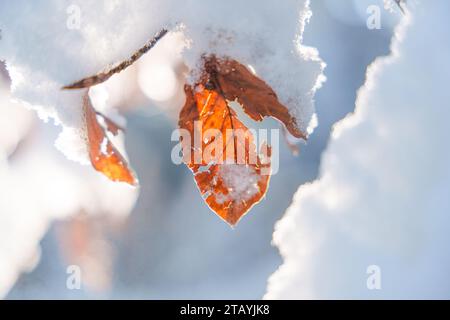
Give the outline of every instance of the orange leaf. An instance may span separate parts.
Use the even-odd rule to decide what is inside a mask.
[[[260,121],[265,117],[273,117],[282,122],[294,137],[306,139],[306,135],[299,129],[296,120],[289,113],[288,109],[280,103],[276,94],[265,82],[257,77],[248,69],[237,61],[228,59],[219,59],[212,55],[204,58],[204,68],[199,83],[185,87],[186,101],[180,113],[179,125],[181,129],[186,129],[190,135],[189,142],[182,136],[183,160],[193,172],[195,180],[205,201],[213,211],[231,225],[235,225],[251,208],[263,198],[268,188],[270,177],[270,162],[271,150],[269,146],[262,145],[260,155],[256,155],[256,148],[251,131],[238,119],[235,111],[229,106],[228,101],[237,100],[242,106],[246,114],[255,121]],[[200,136],[200,143],[195,135]]]
[[[210,208],[230,225],[235,225],[251,208],[263,198],[268,188],[270,177],[270,148],[264,145],[260,148],[262,154],[257,155],[253,136],[251,132],[237,117],[236,113],[228,104],[223,95],[220,87],[214,87],[213,83],[205,81],[205,84],[198,84],[193,88],[185,86],[186,102],[180,114],[179,127],[190,132],[190,141],[182,141],[184,161],[193,172],[195,180],[203,197]],[[200,136],[200,146],[196,146],[196,136]]]
[[[98,121],[96,112],[93,107],[87,91],[83,99],[83,107],[88,141],[89,155],[92,166],[111,180],[116,182],[124,182],[134,186],[138,184],[138,181],[133,172],[128,166],[127,162],[117,149],[113,145],[105,132],[105,130]],[[117,129],[110,120],[103,116],[108,127],[111,128]]]
[[[253,134],[237,117],[236,113],[227,102],[238,100],[246,114],[255,121],[260,121],[265,117],[274,117],[284,124],[289,132],[295,137],[306,139],[306,135],[300,130],[295,119],[290,114],[287,108],[279,102],[277,95],[265,82],[257,77],[247,68],[235,60],[227,59],[218,59],[213,54],[204,58],[204,68],[199,83],[185,87],[186,101],[180,113],[179,126],[189,132],[190,138],[186,141],[182,133],[181,138],[184,161],[193,172],[195,180],[203,197],[211,209],[231,225],[235,225],[244,214],[263,198],[268,188],[270,177],[270,162],[271,150],[269,146],[263,145],[259,155],[257,155]],[[196,136],[200,136],[200,142]]]
[[[118,135],[119,131],[124,131],[124,129],[116,123],[109,118],[107,117],[103,114],[97,111],[96,114],[102,118],[106,125],[106,129],[107,131],[112,133],[114,136]]]

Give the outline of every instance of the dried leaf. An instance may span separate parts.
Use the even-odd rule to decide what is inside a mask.
[[[119,182],[124,182],[134,186],[138,184],[138,181],[133,172],[128,166],[127,162],[124,158],[111,142],[106,133],[104,128],[100,124],[97,118],[97,114],[92,105],[87,91],[83,99],[83,109],[85,117],[87,136],[88,140],[89,154],[92,166],[111,180]]]
[[[270,148],[266,146],[261,146],[262,154],[257,155],[253,136],[251,132],[237,117],[233,109],[229,107],[224,97],[215,90],[208,90],[201,83],[193,89],[189,86],[185,86],[186,102],[180,114],[179,127],[189,131],[191,137],[190,141],[182,141],[185,162],[194,174],[195,180],[203,197],[212,210],[231,225],[235,225],[243,215],[264,197],[268,187],[270,176]],[[201,135],[201,151],[195,148],[195,135]],[[207,132],[214,132],[214,128],[217,134],[212,135]],[[197,121],[201,121],[201,127],[197,126]],[[215,143],[218,148],[211,148]],[[213,150],[209,156],[208,149]]]
[[[276,94],[269,85],[255,75],[246,67],[235,60],[227,59],[219,59],[213,55],[204,58],[205,70],[205,76],[210,78],[203,81],[214,83],[214,86],[221,88],[223,94],[226,99],[230,101],[237,100],[242,106],[245,112],[255,121],[261,121],[265,117],[272,117],[283,123],[287,129],[294,137],[306,139],[306,135],[299,129],[295,118],[291,116],[288,109],[280,103]]]
[[[237,61],[229,59],[218,59],[213,54],[204,58],[204,67],[199,83],[185,87],[186,101],[180,113],[179,126],[189,132],[189,139],[181,138],[184,161],[193,172],[195,180],[203,197],[211,209],[231,225],[235,225],[244,214],[263,198],[268,188],[271,166],[270,162],[271,148],[264,144],[257,155],[253,134],[238,118],[236,113],[228,103],[235,100],[241,104],[245,113],[255,121],[260,121],[265,117],[274,117],[284,124],[289,132],[295,137],[306,139],[306,135],[300,129],[286,107],[280,103],[276,94],[266,83]],[[196,136],[200,136],[200,142],[198,143]]]
[[[119,131],[124,131],[124,129],[116,123],[106,116],[100,112],[96,111],[96,114],[102,118],[106,125],[106,127],[107,131],[112,133],[114,136],[118,135]]]

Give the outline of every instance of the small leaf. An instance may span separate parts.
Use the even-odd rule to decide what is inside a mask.
[[[230,101],[237,100],[242,106],[247,115],[256,121],[260,121],[265,117],[273,117],[283,123],[287,129],[294,137],[306,139],[306,135],[299,129],[295,118],[291,116],[288,109],[279,101],[277,96],[273,89],[262,80],[255,75],[246,67],[235,60],[225,59],[219,59],[213,55],[204,58],[205,69],[205,73],[211,77],[210,81],[214,81],[221,89],[225,98]]]
[[[193,171],[195,179],[200,191],[206,202],[212,210],[228,223],[233,226],[257,203],[264,197],[268,187],[270,176],[270,148],[265,145],[261,148],[266,154],[256,155],[256,148],[251,131],[238,119],[234,110],[229,107],[225,99],[216,91],[207,89],[200,83],[193,89],[189,86],[185,86],[186,102],[180,114],[179,127],[190,132],[191,141],[182,141],[186,165]],[[196,161],[198,151],[195,147],[195,134],[199,134],[195,121],[201,121],[200,135],[202,135],[200,161]],[[205,156],[205,152],[211,148],[212,144],[216,144],[220,147],[213,151],[211,157]],[[218,134],[212,137],[207,131],[216,129]],[[204,139],[207,135],[211,139]]]
[[[97,111],[96,114],[102,118],[106,125],[106,127],[107,131],[112,133],[115,136],[117,136],[119,132],[120,131],[124,132],[124,129],[116,123],[106,116],[100,112]]]
[[[185,86],[186,102],[180,113],[179,125],[181,129],[186,129],[190,135],[189,141],[184,140],[183,134],[180,138],[183,150],[183,160],[193,172],[195,180],[205,201],[213,211],[231,225],[235,225],[250,209],[264,197],[268,188],[271,166],[270,162],[271,148],[264,144],[257,155],[253,134],[238,118],[236,113],[229,104],[230,101],[236,101],[241,104],[245,113],[255,121],[260,121],[265,117],[273,117],[280,121],[294,137],[306,139],[306,135],[300,130],[294,117],[291,116],[288,109],[280,103],[276,94],[265,82],[256,76],[242,64],[232,59],[219,59],[213,55],[203,57],[204,65],[199,83],[192,86]],[[201,142],[196,144],[196,134],[201,136]]]
[[[97,114],[92,105],[87,90],[83,99],[83,109],[87,134],[88,142],[89,155],[92,166],[111,180],[117,182],[124,182],[134,186],[138,185],[138,181],[133,172],[128,166],[127,162],[124,158],[111,142],[106,133],[104,128],[100,124],[97,118]],[[111,127],[113,122],[108,119],[106,122],[108,127]]]

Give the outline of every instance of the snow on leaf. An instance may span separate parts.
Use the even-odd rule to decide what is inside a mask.
[[[117,182],[124,182],[134,186],[138,185],[138,181],[133,172],[128,166],[127,161],[113,145],[105,132],[105,130],[100,124],[97,117],[97,114],[92,105],[87,91],[83,98],[83,110],[85,117],[85,122],[88,141],[89,157],[93,167],[111,180]],[[108,119],[104,116],[102,116],[106,123],[108,123],[107,127],[110,128],[113,122]]]
[[[270,162],[271,150],[269,146],[263,144],[258,155],[253,134],[237,117],[236,112],[227,104],[231,100],[237,100],[243,104],[244,111],[253,119],[258,121],[267,116],[272,116],[285,123],[289,131],[297,137],[306,137],[295,125],[295,119],[290,117],[287,109],[278,102],[275,92],[260,79],[255,76],[245,67],[237,61],[227,59],[219,60],[214,56],[204,58],[204,69],[199,83],[193,86],[185,85],[186,101],[180,114],[179,127],[190,132],[190,141],[182,139],[184,161],[193,172],[195,180],[203,197],[212,210],[231,225],[235,225],[251,208],[263,198],[268,188],[270,177]],[[196,146],[197,135],[201,137],[200,145]]]

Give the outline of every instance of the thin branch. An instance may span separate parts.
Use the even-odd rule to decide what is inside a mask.
[[[161,39],[168,33],[168,29],[162,29],[151,39],[142,47],[135,52],[131,57],[105,70],[100,72],[95,75],[82,79],[71,84],[61,88],[65,90],[72,89],[78,89],[87,88],[101,83],[109,79],[113,75],[122,71],[131,65],[139,59],[143,55],[156,45],[157,42]]]
[[[405,15],[405,10],[403,6],[405,4],[406,0],[395,0],[395,2],[399,8],[403,15],[404,13]]]

